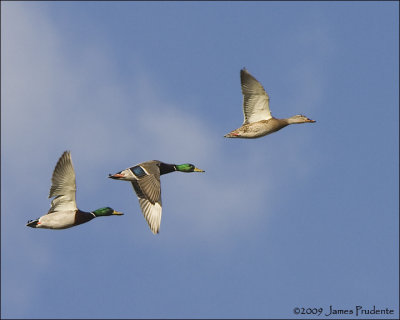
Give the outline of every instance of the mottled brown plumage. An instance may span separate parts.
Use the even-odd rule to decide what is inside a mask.
[[[285,119],[279,119],[272,117],[269,106],[269,96],[261,85],[246,69],[242,69],[240,73],[243,98],[243,106],[244,120],[242,126],[225,135],[228,138],[246,138],[250,139],[257,138],[273,133],[291,124],[311,122],[316,122],[302,115],[298,115]]]

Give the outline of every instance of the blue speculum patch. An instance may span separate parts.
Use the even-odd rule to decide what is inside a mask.
[[[130,168],[133,173],[138,177],[140,178],[141,177],[145,176],[146,174],[143,169],[139,166],[135,166]]]

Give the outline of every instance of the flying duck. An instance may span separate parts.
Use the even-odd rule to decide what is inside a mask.
[[[244,121],[241,127],[232,131],[224,136],[228,138],[246,138],[250,139],[257,138],[273,133],[291,124],[308,123],[313,123],[316,121],[310,119],[303,115],[297,115],[284,119],[277,119],[272,116],[269,106],[269,97],[261,84],[244,68],[240,72],[242,95],[243,93],[243,105]]]
[[[109,174],[109,178],[119,180],[130,181],[137,196],[143,214],[152,232],[155,234],[159,233],[162,211],[161,194],[160,177],[161,175],[176,171],[185,172],[205,172],[202,170],[197,168],[191,164],[169,164],[156,160],[152,160],[141,163],[114,174],[115,175]]]
[[[48,213],[35,220],[29,220],[27,226],[34,228],[59,229],[66,229],[89,221],[97,217],[116,215],[122,215],[124,214],[109,207],[100,208],[91,212],[80,211],[77,207],[75,198],[76,196],[76,184],[75,173],[71,159],[71,155],[69,151],[65,151],[58,161],[52,176],[52,185],[49,194],[49,198],[55,197],[51,203],[51,207]]]

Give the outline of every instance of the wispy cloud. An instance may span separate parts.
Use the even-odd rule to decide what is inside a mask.
[[[30,308],[29,301],[39,283],[37,278],[25,278],[22,282],[18,272],[11,272],[22,259],[16,260],[16,252],[31,264],[31,274],[40,274],[54,265],[51,257],[56,250],[51,243],[46,242],[46,235],[40,239],[40,256],[25,244],[31,240],[23,224],[29,218],[36,218],[47,210],[51,173],[63,150],[71,150],[77,176],[78,205],[87,210],[104,198],[117,209],[139,217],[141,224],[131,228],[147,228],[131,186],[127,183],[122,187],[128,190],[124,195],[109,189],[121,190],[120,182],[109,182],[107,174],[146,160],[157,159],[167,162],[181,163],[192,162],[207,173],[189,175],[176,173],[176,177],[162,177],[164,216],[173,221],[168,230],[161,224],[161,232],[173,234],[178,232],[228,247],[230,243],[221,235],[251,227],[259,218],[265,224],[265,217],[274,213],[273,207],[279,199],[279,173],[273,168],[279,162],[269,157],[272,152],[281,154],[283,159],[295,159],[293,147],[268,149],[268,143],[260,141],[233,141],[224,139],[220,130],[207,119],[186,110],[192,109],[178,102],[165,100],[157,91],[159,84],[151,75],[143,75],[145,67],[131,77],[131,83],[122,83],[115,71],[112,58],[102,44],[90,44],[74,49],[79,59],[70,59],[66,52],[62,36],[43,11],[37,11],[18,3],[3,6],[3,16],[2,115],[2,158],[3,164],[2,181],[5,189],[2,205],[3,237],[7,238],[6,248],[2,254],[6,259],[4,272],[9,273],[9,278],[3,284],[6,308],[19,309],[22,315],[26,315]],[[302,159],[297,158],[292,168],[298,166]],[[13,243],[14,251],[7,245],[9,241]]]
[[[4,73],[5,78],[3,108],[4,129],[5,173],[16,172],[26,173],[31,169],[26,166],[27,160],[23,155],[29,154],[29,161],[34,163],[36,170],[25,177],[29,182],[38,181],[38,172],[50,172],[64,149],[71,149],[73,158],[77,172],[97,172],[97,168],[111,171],[120,166],[127,166],[150,159],[158,159],[168,162],[192,162],[208,171],[204,189],[220,193],[218,199],[231,198],[233,190],[215,189],[216,184],[221,184],[221,177],[237,180],[236,174],[237,166],[235,162],[224,162],[223,149],[226,142],[206,120],[187,112],[185,106],[169,101],[163,101],[152,86],[150,76],[138,90],[132,82],[132,90],[125,92],[126,84],[119,84],[111,67],[103,67],[111,64],[112,59],[102,54],[101,50],[81,48],[82,59],[78,61],[70,61],[63,52],[62,37],[57,34],[57,29],[41,14],[17,6],[9,9],[6,18],[7,29],[12,35],[12,41],[5,37],[5,59],[12,68],[5,68]],[[241,182],[250,183],[253,177],[251,171],[244,169],[245,174],[240,177]],[[227,206],[229,202],[216,200],[210,207]],[[247,162],[239,165],[244,168],[251,168],[252,157],[248,157]],[[29,24],[34,24],[40,19],[39,29],[28,28]],[[48,185],[50,177],[39,177],[44,185]],[[34,50],[27,47],[20,47],[34,42]],[[241,191],[238,190],[233,198],[238,199]],[[135,83],[142,83],[140,79],[135,79]],[[89,53],[91,63],[87,64]],[[102,68],[107,71],[98,74]],[[85,70],[84,74],[78,71]],[[238,205],[232,205],[232,209]]]

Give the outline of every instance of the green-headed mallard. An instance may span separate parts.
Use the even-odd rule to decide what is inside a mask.
[[[147,161],[121,171],[113,175],[109,174],[109,178],[120,180],[130,181],[139,200],[139,203],[144,216],[151,230],[155,234],[159,233],[162,211],[161,196],[160,175],[161,175],[176,171],[185,172],[205,172],[202,170],[197,168],[191,164],[183,164],[179,165],[173,164],[169,164],[156,160]]]
[[[298,115],[285,119],[279,119],[272,117],[269,106],[269,97],[260,83],[244,68],[240,71],[242,93],[243,95],[243,105],[244,121],[241,127],[228,133],[223,137],[232,138],[258,138],[275,132],[291,124],[308,123],[306,122],[312,123],[316,120],[312,120],[302,115]]]
[[[76,182],[74,169],[72,163],[70,151],[65,151],[58,161],[52,176],[52,184],[48,198],[55,197],[51,203],[51,207],[47,214],[35,220],[28,221],[27,226],[34,228],[61,229],[69,228],[89,221],[97,217],[116,215],[122,215],[123,213],[116,211],[109,207],[100,208],[91,212],[85,212],[78,209],[76,205]]]

